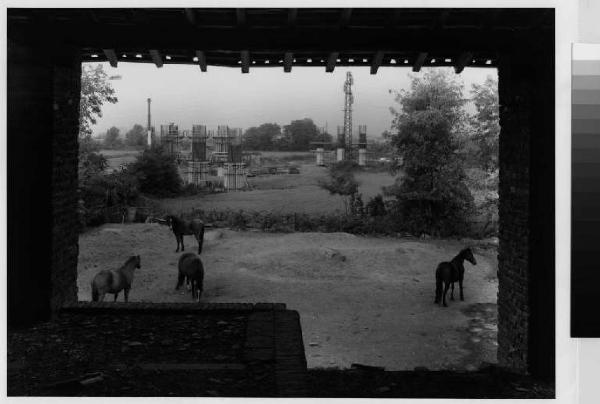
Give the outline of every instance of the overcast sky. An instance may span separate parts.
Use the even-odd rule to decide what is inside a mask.
[[[366,124],[369,139],[379,137],[384,130],[389,129],[392,117],[388,108],[395,104],[393,95],[389,93],[390,89],[408,89],[411,75],[422,75],[425,68],[419,73],[413,73],[410,68],[398,67],[381,67],[376,75],[371,75],[368,67],[337,67],[333,73],[326,73],[322,67],[294,67],[291,73],[284,73],[282,68],[251,68],[249,74],[241,74],[240,69],[209,66],[207,73],[202,73],[197,65],[166,65],[159,69],[152,64],[130,63],[119,62],[118,68],[113,68],[107,63],[103,63],[105,70],[110,76],[119,75],[121,80],[111,80],[119,101],[115,104],[104,104],[103,116],[93,128],[95,136],[114,126],[124,131],[138,123],[147,126],[147,98],[152,98],[152,123],[155,127],[172,122],[178,124],[180,129],[191,129],[192,124],[203,124],[214,130],[217,125],[246,128],[268,122],[284,125],[295,119],[312,118],[319,127],[328,126],[329,132],[335,135],[337,126],[343,124],[343,110],[344,102],[343,85],[347,71],[351,71],[354,78],[353,127],[357,130],[359,124]],[[473,83],[482,83],[488,75],[497,78],[497,70],[490,68],[466,68],[459,76],[468,91]],[[465,91],[465,96],[469,97],[471,92]]]

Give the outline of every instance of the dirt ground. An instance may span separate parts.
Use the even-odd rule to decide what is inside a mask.
[[[206,233],[202,257],[205,267],[205,285],[202,302],[281,302],[300,312],[308,367],[348,367],[353,363],[382,366],[389,370],[405,370],[420,366],[432,369],[475,369],[483,362],[496,362],[496,321],[497,271],[496,248],[491,244],[452,240],[428,240],[363,237],[342,233],[302,233],[280,234],[223,230],[211,230]],[[78,273],[79,300],[90,300],[90,281],[99,269],[120,267],[129,255],[141,254],[142,269],[136,271],[130,296],[131,301],[192,303],[191,293],[175,291],[178,253],[174,236],[167,227],[156,224],[109,224],[81,234]],[[478,265],[465,264],[465,301],[450,301],[448,309],[434,305],[434,269],[439,262],[451,259],[464,246],[476,244],[474,250]],[[185,236],[186,251],[198,251],[192,236]]]

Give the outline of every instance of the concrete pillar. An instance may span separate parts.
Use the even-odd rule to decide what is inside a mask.
[[[359,149],[358,152],[358,162],[359,166],[366,166],[366,149]]]
[[[323,166],[324,164],[323,160],[324,150],[323,148],[317,148],[316,151],[316,165],[319,166]]]
[[[337,151],[337,157],[336,161],[338,161],[339,162],[344,160],[345,149],[343,148],[338,148]]]

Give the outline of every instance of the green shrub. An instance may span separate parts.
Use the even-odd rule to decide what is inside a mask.
[[[141,191],[154,196],[163,197],[172,197],[180,194],[182,189],[182,181],[179,174],[177,164],[174,158],[169,155],[161,146],[153,146],[152,148],[144,150],[134,163],[130,164],[129,169],[138,179]]]

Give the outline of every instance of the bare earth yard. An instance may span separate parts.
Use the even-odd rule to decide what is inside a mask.
[[[206,233],[202,257],[206,272],[203,302],[284,302],[289,309],[300,311],[308,367],[348,367],[353,363],[382,366],[389,370],[400,370],[423,366],[433,369],[472,369],[484,362],[496,362],[496,248],[483,242],[475,248],[477,267],[466,263],[465,301],[450,301],[448,309],[434,305],[434,270],[439,261],[449,260],[464,246],[474,244],[455,240],[428,240],[361,237],[343,233],[302,233],[282,234],[212,230]],[[79,300],[90,300],[90,281],[99,269],[119,267],[129,255],[141,254],[142,268],[136,272],[130,297],[131,301],[192,303],[191,294],[175,291],[178,256],[174,236],[167,227],[156,224],[108,224],[81,234],[78,274]],[[196,251],[197,247],[191,236],[185,236],[186,251]]]

